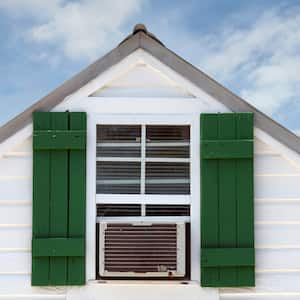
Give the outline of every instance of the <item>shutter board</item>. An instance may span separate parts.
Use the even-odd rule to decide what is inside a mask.
[[[203,248],[201,254],[201,262],[202,266],[209,267],[218,267],[223,266],[221,267],[244,266],[250,266],[254,265],[254,248],[219,248],[213,249],[207,248]]]
[[[85,232],[85,149],[74,149],[74,143],[70,144],[66,150],[66,146],[54,149],[52,141],[48,141],[51,144],[48,148],[46,144],[41,148],[35,148],[34,142],[33,166],[33,240],[41,238],[50,240],[54,238],[84,238]],[[66,256],[53,256],[37,257],[33,247],[32,260],[32,285],[65,285],[84,284],[85,280],[84,262],[86,258],[74,256],[70,257]],[[53,112],[35,112],[33,115],[34,134],[41,131],[86,131],[86,118],[85,113]]]
[[[205,259],[205,251],[209,248],[254,248],[253,209],[253,141],[249,147],[249,141],[253,140],[253,115],[250,113],[227,113],[225,114],[205,114],[201,115],[201,143],[212,141],[216,144],[221,145],[228,144],[232,145],[232,140],[237,146],[241,142],[246,146],[242,153],[233,148],[231,153],[227,151],[230,147],[226,147],[226,154],[222,155],[222,149],[215,149],[216,157],[212,157],[206,153],[201,153],[201,241],[203,250],[202,259]],[[201,265],[201,280],[202,286],[213,286],[217,287],[236,286],[254,286],[254,267],[249,262],[249,266],[234,266],[227,265],[222,267],[226,262],[217,266],[209,266]],[[227,255],[233,255],[231,254],[227,251]],[[226,259],[226,255],[223,255],[224,259]],[[203,149],[203,143],[200,148]]]
[[[49,236],[50,200],[50,151],[46,150],[47,151],[34,151],[33,156],[33,222],[32,233],[33,237],[45,236]],[[32,257],[32,285],[48,285],[49,265],[49,258],[45,257]],[[35,113],[37,114],[33,114],[33,130],[45,130],[50,128],[50,114],[46,113],[42,114]]]
[[[32,249],[34,257],[44,257],[46,256],[51,257],[55,257],[78,256],[76,257],[84,256],[84,239],[80,238],[38,238],[32,240]]]
[[[86,141],[85,140],[85,132],[80,130],[39,130],[34,132],[33,139],[33,148],[37,150],[45,150],[50,149],[54,150],[61,149],[84,149]]]

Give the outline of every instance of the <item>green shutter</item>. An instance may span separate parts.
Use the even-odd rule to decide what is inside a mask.
[[[38,286],[51,285],[81,285],[85,283],[85,234],[86,162],[86,114],[79,112],[34,112],[33,117],[33,213],[32,238],[32,285]]]
[[[217,287],[255,286],[254,237],[253,180],[253,113],[221,113],[219,114],[202,114],[200,123],[201,133],[201,260],[201,286]]]

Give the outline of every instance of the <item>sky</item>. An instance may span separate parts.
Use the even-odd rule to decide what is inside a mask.
[[[137,23],[144,23],[150,32],[154,33],[166,46],[265,113],[300,136],[300,0],[191,0],[187,1],[145,0],[0,0],[0,126],[22,111],[113,48],[132,31],[133,26]]]

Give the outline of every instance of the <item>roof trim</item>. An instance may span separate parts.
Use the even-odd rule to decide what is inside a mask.
[[[37,111],[49,111],[64,100],[67,96],[73,93],[108,69],[139,48],[143,49],[155,57],[169,67],[218,100],[234,112],[254,112],[254,125],[264,131],[280,142],[296,152],[300,154],[300,138],[296,135],[242,99],[201,71],[183,59],[167,48],[151,34],[142,30],[141,29],[127,38],[111,51],[107,54],[67,81],[4,125],[0,129],[0,142],[2,142],[31,122],[32,112]]]

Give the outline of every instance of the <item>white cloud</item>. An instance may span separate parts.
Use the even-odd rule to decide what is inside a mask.
[[[10,13],[18,17],[30,16],[36,21],[34,25],[27,30],[25,35],[27,39],[41,45],[49,45],[63,52],[66,57],[73,59],[84,59],[82,58],[94,59],[109,48],[114,40],[121,35],[121,27],[126,21],[131,16],[139,11],[141,6],[141,0],[128,0],[124,1],[120,0],[87,0],[73,1],[51,0],[3,0],[0,3],[0,8],[6,9]]]
[[[241,29],[239,24],[229,26],[223,31],[213,35],[207,35],[201,42],[205,41],[205,48],[202,47],[203,57],[201,60],[205,70],[214,75],[217,79],[230,86],[237,86],[241,96],[268,114],[272,114],[276,112],[284,105],[288,105],[289,101],[298,101],[300,107],[300,78],[299,74],[300,66],[300,18],[299,9],[289,9],[277,8],[263,14],[259,17],[247,28]]]
[[[61,6],[64,0],[0,0],[0,9],[4,10],[14,17],[22,17],[31,16],[36,19],[41,20],[49,17],[54,14],[57,9]]]

